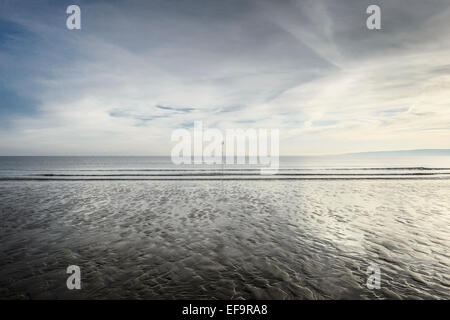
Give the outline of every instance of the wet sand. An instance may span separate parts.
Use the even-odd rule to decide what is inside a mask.
[[[0,183],[0,298],[43,299],[105,299],[379,299],[431,299],[450,298],[450,180],[414,180],[248,181],[227,181],[4,181]],[[81,290],[67,290],[65,269],[70,265],[81,266]],[[381,268],[381,287],[378,291],[366,288],[367,268],[371,263]]]

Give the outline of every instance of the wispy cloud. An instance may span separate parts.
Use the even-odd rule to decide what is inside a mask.
[[[195,108],[183,107],[177,107],[163,106],[157,105],[156,107],[163,110],[168,110],[172,111],[183,112],[187,113],[195,110]]]
[[[65,28],[65,9],[59,2],[49,1],[38,4],[29,1],[5,2],[0,13],[0,86],[1,102],[0,154],[169,154],[171,129],[188,126],[197,120],[222,129],[230,127],[280,127],[282,154],[332,153],[390,149],[450,148],[449,68],[450,44],[450,13],[448,1],[433,0],[431,5],[418,0],[382,3],[382,31],[370,31],[365,28],[365,10],[370,1],[252,1],[203,1],[189,0],[174,5],[169,1],[137,1],[127,2],[79,1],[82,11],[82,30],[70,31]]]

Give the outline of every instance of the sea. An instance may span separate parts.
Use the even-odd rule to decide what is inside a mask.
[[[0,299],[450,299],[450,157],[448,153],[426,154],[375,153],[334,156],[281,157],[278,173],[262,176],[258,165],[174,165],[169,157],[0,157]],[[79,266],[81,289],[68,288],[68,266]]]

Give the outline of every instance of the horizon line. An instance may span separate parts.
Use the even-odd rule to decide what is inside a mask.
[[[342,153],[318,154],[310,154],[288,155],[280,155],[280,157],[305,157],[338,156],[358,155],[371,154],[396,153],[419,152],[450,152],[450,148],[444,148],[442,149],[409,149],[393,150],[371,151],[350,152]],[[0,155],[0,157],[171,157],[171,155],[108,155],[64,155],[60,154],[58,155]],[[246,157],[249,155],[239,155],[239,157]]]

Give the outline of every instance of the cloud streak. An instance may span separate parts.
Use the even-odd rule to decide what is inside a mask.
[[[114,154],[157,155],[170,154],[170,131],[200,120],[216,128],[280,128],[282,154],[336,153],[375,150],[427,148],[450,148],[449,107],[450,67],[450,38],[446,31],[450,26],[449,2],[436,0],[430,6],[419,1],[382,2],[382,31],[370,31],[365,28],[365,10],[370,1],[282,1],[275,4],[271,1],[199,1],[184,1],[78,2],[82,9],[82,31],[65,30],[65,8],[55,1],[44,2],[38,10],[33,2],[25,1],[2,3],[0,42],[0,92],[3,102],[1,107],[0,154]]]

